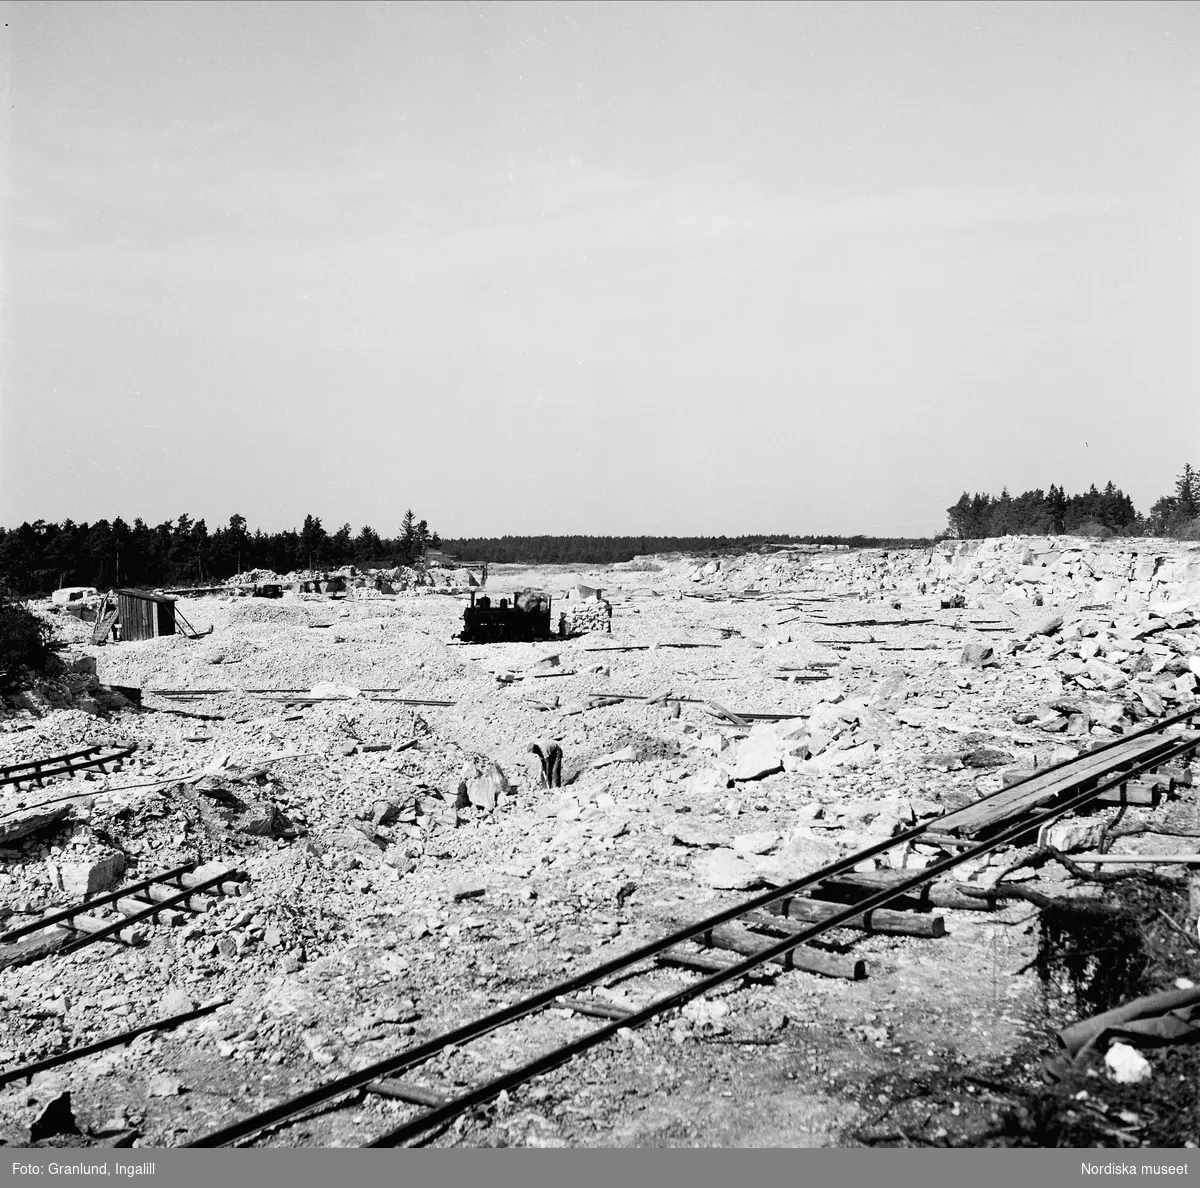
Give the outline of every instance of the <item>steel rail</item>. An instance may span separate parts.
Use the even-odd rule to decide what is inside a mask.
[[[678,930],[501,1010],[459,1027],[439,1037],[357,1071],[184,1145],[204,1147],[223,1146],[381,1077],[393,1075],[423,1061],[447,1047],[462,1044],[519,1019],[614,974],[620,973],[706,931],[744,915],[747,911],[766,906],[825,878],[845,872],[867,857],[889,850],[924,832],[922,825],[906,833],[890,838],[773,891],[767,892]]]
[[[0,767],[0,785],[4,785],[33,780],[40,780],[112,762],[117,762],[132,755],[136,750],[136,745],[118,746],[99,744],[76,752]]]
[[[674,947],[759,908],[765,907],[827,878],[846,872],[859,862],[921,837],[937,819],[868,847],[776,889],[761,894],[680,929],[523,1000],[365,1068],[345,1075],[184,1145],[210,1148],[231,1143],[382,1077],[394,1075],[424,1061],[449,1046],[463,1044],[535,1012],[598,981],[627,970]],[[1133,734],[1122,736],[1087,753],[1091,756],[1134,738],[1162,732],[1190,720],[1200,709],[1194,708]],[[962,855],[946,860],[951,865],[926,868],[911,886],[919,886],[962,861]],[[888,888],[875,907],[906,894],[911,885],[907,883]],[[1058,816],[1106,789],[1107,785],[1089,790],[1084,797],[1069,800]],[[1002,836],[1020,836],[1035,826],[1021,821]],[[1069,767],[1079,760],[1074,758],[1041,770],[1037,776]],[[862,900],[846,910],[845,919],[866,911]],[[1191,739],[1180,744],[1179,754],[1195,748],[1200,741]],[[1147,770],[1166,761],[1161,755],[1143,764]],[[1132,778],[1128,770],[1117,777],[1114,786]],[[980,800],[1011,791],[1013,784]],[[795,944],[803,943],[809,934],[805,932]],[[825,921],[822,929],[837,926]]]
[[[602,691],[589,691],[582,696],[591,699],[599,700],[608,699],[616,701],[642,702],[649,706],[658,705],[669,705],[675,703],[708,706],[714,704],[710,699],[671,695],[664,698],[654,694],[631,694]],[[774,712],[744,711],[729,711],[745,721],[776,721],[806,718],[811,715],[807,712],[778,711]]]
[[[67,920],[96,908],[116,901],[121,898],[135,895],[153,885],[167,882],[194,869],[197,864],[193,861],[120,888],[112,892],[82,901],[75,906],[60,910],[0,935],[0,944],[11,942],[19,937]]]
[[[144,695],[166,698],[189,699],[231,693],[241,693],[257,695],[281,695],[294,694],[300,696],[311,696],[311,689],[279,688],[229,688],[176,689],[148,688],[142,690]],[[404,692],[400,687],[360,687],[358,691],[362,694],[386,694]],[[413,704],[436,706],[454,706],[456,702],[445,700],[411,699],[395,699],[409,701]]]
[[[164,910],[172,908],[184,902],[193,896],[230,879],[230,872],[223,872],[148,907],[144,910],[128,916],[124,916],[94,932],[87,933],[57,950],[54,956],[63,956],[73,953],[98,941],[118,933],[131,926],[157,915]]]
[[[553,1000],[632,967],[684,940],[691,939],[757,908],[787,898],[797,890],[844,871],[857,862],[918,837],[935,821],[867,848],[792,883],[725,910],[543,992],[356,1073],[351,1074],[187,1145],[215,1146],[234,1141],[361,1086],[366,1079],[394,1074],[423,1061],[449,1045],[462,1044],[543,1008]],[[1044,810],[1041,818],[1020,821],[987,844],[982,853],[1034,829],[1042,819],[1053,820],[1104,791],[1165,763],[1169,757],[1159,754],[1051,809]],[[878,901],[860,901],[846,910],[849,917],[901,896],[967,859],[961,853],[942,865],[929,868],[914,880],[885,889]],[[1190,720],[1198,711],[1195,707],[1130,735],[1124,735],[1087,753],[1091,756],[1138,737],[1161,733]],[[1200,740],[1185,739],[1171,755],[1193,751]],[[1043,769],[1038,775],[1071,767],[1083,756]],[[770,954],[753,960],[748,968],[771,958]],[[783,951],[788,951],[804,941],[805,934]],[[1012,786],[980,799],[985,800],[1010,790]],[[822,930],[838,925],[822,921]]]
[[[168,1029],[207,1015],[230,1003],[232,999],[222,999],[201,1007],[153,1021],[18,1068],[0,1071],[0,1087],[24,1079],[30,1078],[39,1073],[74,1061],[107,1049],[129,1043],[142,1034]]]
[[[1037,814],[1035,818],[1018,821],[994,837],[980,842],[967,851],[942,860],[890,888],[883,889],[835,914],[760,950],[723,969],[558,1048],[418,1116],[366,1144],[370,1148],[399,1146],[491,1099],[557,1067],[613,1037],[623,1029],[633,1029],[765,964],[787,956],[797,947],[845,923],[858,914],[873,911],[971,859],[982,856],[1083,805],[1109,787],[1118,785],[1130,776],[1125,773],[1100,786],[1077,794],[1066,802]],[[1193,750],[1200,744],[1199,739],[1186,739],[1170,753],[1170,758]],[[1137,765],[1147,769],[1163,763],[1163,757]]]
[[[35,770],[29,774],[35,774],[37,769],[47,764],[55,764],[92,755],[104,749],[104,744],[96,744],[78,751],[54,756],[39,760],[31,760],[0,767],[0,779],[7,778],[26,768]],[[25,777],[17,774],[17,779]]]

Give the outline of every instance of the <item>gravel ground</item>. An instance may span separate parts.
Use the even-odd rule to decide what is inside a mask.
[[[136,742],[138,751],[117,773],[90,773],[25,793],[5,788],[0,814],[68,792],[79,794],[58,829],[0,843],[0,910],[12,926],[72,897],[61,889],[72,873],[119,851],[128,879],[185,861],[219,861],[250,875],[249,891],[175,926],[153,926],[141,948],[106,944],[0,973],[0,1065],[20,1064],[217,997],[232,1000],[211,1016],[0,1089],[0,1138],[21,1144],[45,1104],[67,1090],[84,1137],[46,1139],[71,1144],[130,1134],[142,1146],[174,1145],[533,991],[744,896],[737,883],[795,874],[1001,787],[1001,773],[1051,761],[1072,741],[1013,718],[1065,694],[1054,658],[1023,645],[1049,608],[978,598],[975,607],[941,610],[939,595],[856,580],[796,557],[743,560],[696,582],[697,561],[672,557],[604,571],[492,567],[488,592],[596,585],[613,604],[613,633],[537,644],[466,646],[453,642],[466,598],[424,591],[383,598],[191,599],[179,607],[204,636],[87,647],[90,626],[54,615],[68,664],[92,656],[100,685],[143,688],[143,709],[118,708],[82,674],[63,678],[0,736],[0,764],[65,752],[93,742]],[[790,971],[737,984],[677,1016],[607,1044],[435,1136],[437,1145],[845,1145],[889,1126],[888,1113],[914,1084],[953,1083],[953,1090],[913,1092],[930,1107],[903,1125],[930,1140],[980,1142],[1011,1128],[1013,1097],[963,1080],[1001,1067],[1010,1086],[1034,1083],[1039,1049],[1053,1047],[1037,909],[1019,901],[996,913],[948,912],[940,940],[836,933],[836,948],[866,958],[870,976],[857,984]],[[763,778],[730,781],[744,733],[699,704],[588,703],[588,693],[660,694],[667,691],[741,711],[813,714],[837,733],[813,758],[790,757]],[[453,1050],[411,1076],[442,1091],[478,1082],[596,1024],[554,1011]],[[282,1145],[357,1145],[413,1113],[410,1105],[371,1097],[278,1129],[265,1141]],[[309,690],[321,685],[454,702],[452,707],[409,706],[355,696],[296,708],[244,691],[249,688]],[[639,1005],[694,976],[665,968],[606,990],[615,1002]],[[500,765],[508,786],[494,812],[460,803],[459,784]],[[554,737],[564,749],[564,788],[539,788],[528,743]],[[1193,789],[1179,799],[1133,818],[1200,828]],[[1048,866],[1037,873],[1042,891],[1090,899],[1095,892]],[[909,625],[832,628],[814,616],[926,621]],[[984,886],[1019,855],[1008,852],[964,872]],[[998,663],[980,667],[959,662],[965,642],[995,647]],[[150,690],[230,690],[186,702]]]

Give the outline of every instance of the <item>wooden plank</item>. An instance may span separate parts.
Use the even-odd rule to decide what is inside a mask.
[[[106,642],[113,626],[117,622],[119,610],[112,610],[101,617],[95,627],[89,641],[92,646],[98,646]]]
[[[997,795],[941,818],[938,823],[941,833],[962,836],[973,835],[1046,804],[1120,769],[1168,751],[1179,743],[1180,736],[1168,735],[1133,739],[1099,753],[1085,756],[1060,771],[1053,771],[1013,786]]]

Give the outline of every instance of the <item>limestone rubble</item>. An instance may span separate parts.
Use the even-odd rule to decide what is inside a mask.
[[[911,551],[780,551],[736,557],[652,557],[601,570],[492,566],[488,590],[602,588],[613,631],[544,644],[458,645],[462,602],[410,584],[368,599],[289,590],[277,599],[202,596],[180,602],[191,625],[213,634],[89,647],[89,625],[41,606],[68,646],[48,683],[5,705],[0,765],[109,742],[138,744],[121,772],[81,774],[43,789],[0,789],[0,916],[16,924],[80,892],[192,859],[246,871],[250,891],[149,929],[144,947],[94,946],[71,958],[0,971],[0,1066],[20,1063],[159,1016],[164,1004],[231,998],[214,1016],[0,1091],[0,1110],[21,1142],[34,1115],[67,1088],[81,1127],[121,1116],[148,1143],[176,1140],[322,1075],[355,1066],[560,976],[724,902],[733,891],[784,880],[997,790],[1008,779],[1195,704],[1200,666],[1200,549],[1166,542],[1009,538]],[[872,994],[896,995],[887,1040],[923,1053],[930,1012],[963,1060],[1010,1050],[1012,1035],[973,1028],[994,935],[960,912],[942,941],[857,940],[877,970],[860,989],[795,974],[764,999],[740,989],[721,1028],[790,1004],[795,1017],[858,1018]],[[654,1040],[650,1052],[628,1043],[608,1057],[615,1079],[677,1086]],[[565,1117],[514,1124],[517,1141],[593,1141]],[[543,788],[531,739],[552,739],[563,748],[563,788]],[[937,845],[899,845],[869,865],[912,869],[937,860]],[[1195,792],[1182,786],[1155,818],[1197,828]],[[1009,852],[962,871],[962,879],[987,887],[1014,856]],[[803,1141],[831,1142],[851,1114],[831,1103],[828,1118]],[[448,1084],[469,1079],[470,1055],[455,1053],[433,1071]],[[305,1142],[350,1141],[352,1122],[329,1118]],[[713,1021],[701,1009],[672,1023],[674,1035],[711,1034]],[[327,696],[299,707],[252,692],[260,688]],[[1028,959],[1028,942],[1012,934],[1011,969]],[[617,1104],[612,1131],[641,1142]],[[478,1049],[499,1061],[509,1052],[500,1037]],[[734,725],[738,711],[789,716]],[[1148,837],[1119,840],[1114,848],[1167,844]],[[452,706],[407,706],[393,698],[454,702]],[[228,1085],[227,1098],[197,1092],[203,1085]],[[189,701],[179,691],[221,690]]]

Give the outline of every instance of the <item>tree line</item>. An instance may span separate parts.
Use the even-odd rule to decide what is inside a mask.
[[[186,586],[216,583],[252,569],[268,569],[280,574],[304,569],[323,570],[353,564],[367,569],[417,564],[427,549],[439,546],[439,536],[408,509],[395,538],[385,538],[368,525],[353,534],[349,523],[328,534],[319,517],[307,515],[300,529],[267,534],[259,530],[251,532],[243,515],[234,514],[227,525],[210,531],[203,519],[195,520],[186,514],[151,527],[138,517],[131,525],[121,518],[78,524],[68,519],[59,524],[39,520],[13,529],[0,529],[0,581],[15,593],[31,597],[64,586],[94,586],[98,588]]]
[[[328,570],[352,564],[366,569],[418,564],[428,549],[443,548],[463,564],[609,564],[648,554],[673,552],[715,554],[754,551],[780,545],[843,545],[853,548],[898,548],[928,545],[928,539],[820,535],[662,536],[544,535],[458,538],[443,540],[409,509],[394,537],[386,538],[366,524],[355,534],[348,522],[330,534],[317,516],[307,514],[300,529],[271,533],[251,529],[240,513],[215,530],[186,514],[151,527],[139,517],[131,525],[121,518],[85,523],[36,521],[0,531],[0,585],[21,596],[42,595],[60,586],[163,587],[214,584],[251,569],[267,569],[281,574],[299,570]],[[969,539],[1014,534],[1084,533],[1173,536],[1200,540],[1200,474],[1187,464],[1172,488],[1143,516],[1112,482],[1069,497],[1058,485],[1014,495],[964,492],[948,511],[948,529],[939,536]]]
[[[882,547],[910,547],[932,543],[928,540],[903,538],[775,535],[754,534],[731,537],[626,536],[550,535],[454,538],[444,541],[444,548],[466,565],[490,563],[545,564],[609,564],[628,561],[637,556],[674,552],[711,554],[746,552],[782,545],[843,545],[853,548]]]
[[[1005,487],[999,496],[964,491],[957,502],[947,510],[948,526],[944,536],[961,539],[977,539],[1015,534],[1040,535],[1056,534],[1176,536],[1194,539],[1200,536],[1200,476],[1188,463],[1174,485],[1173,492],[1158,499],[1146,516],[1137,511],[1131,498],[1110,481],[1100,490],[1093,483],[1086,492],[1068,496],[1063,488],[1052,484],[1047,491],[1037,488],[1013,497]]]
[[[385,538],[368,525],[353,533],[348,523],[329,534],[317,516],[307,514],[300,529],[271,533],[250,530],[244,516],[233,515],[226,526],[210,531],[204,521],[185,514],[152,527],[139,518],[131,525],[121,518],[85,523],[35,521],[10,530],[0,528],[0,584],[20,596],[43,595],[60,586],[131,587],[186,587],[218,583],[255,568],[282,574],[299,570],[329,570],[352,564],[365,569],[418,564],[429,549],[442,549],[464,565],[561,563],[599,565],[621,562],[649,553],[678,552],[713,554],[743,552],[778,545],[845,545],[853,548],[918,546],[930,540],[870,537],[755,535],[709,537],[548,535],[458,538],[444,541],[409,509],[395,538]]]

